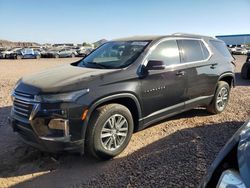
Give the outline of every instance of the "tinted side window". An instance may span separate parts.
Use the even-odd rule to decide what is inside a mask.
[[[155,60],[162,61],[167,65],[176,64],[180,63],[180,59],[178,46],[176,41],[174,40],[167,40],[169,41],[165,41],[159,44],[156,47],[149,56],[148,60]]]
[[[220,53],[222,55],[225,57],[232,57],[230,53],[225,44],[225,43],[218,41],[214,40],[210,40],[210,42]]]
[[[183,62],[187,62],[200,61],[204,59],[203,54],[202,47],[201,49],[200,41],[198,40],[178,40],[178,44],[180,48],[181,56],[181,61]]]

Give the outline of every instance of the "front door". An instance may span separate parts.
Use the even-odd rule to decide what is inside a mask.
[[[143,109],[143,115],[146,122],[149,122],[162,117],[165,115],[184,109],[184,103],[186,99],[187,83],[186,75],[182,68],[180,62],[180,58],[178,46],[176,40],[166,40],[159,43],[149,55],[148,54],[147,62],[150,60],[163,61],[165,65],[165,70],[149,70],[147,75],[141,81],[141,94]]]

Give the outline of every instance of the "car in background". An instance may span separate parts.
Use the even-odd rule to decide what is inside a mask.
[[[86,57],[93,49],[94,48],[81,48],[77,50],[77,56],[82,57]]]
[[[12,49],[8,49],[4,51],[2,51],[0,57],[4,59],[4,58],[8,58],[8,56],[12,53],[13,53],[18,50],[23,49],[21,48],[10,48]]]
[[[238,188],[236,187],[245,188],[250,188],[250,121],[247,121],[231,138],[219,153],[209,169],[207,174],[203,180],[199,187],[202,188],[214,187],[221,188]]]
[[[70,57],[74,57],[78,54],[77,53],[75,49],[57,49],[53,48],[55,49],[50,49],[46,51],[41,53],[41,56],[47,58],[57,58],[61,57],[59,58]]]
[[[0,59],[4,58],[3,57],[2,53],[1,52],[6,51],[6,48],[2,48],[1,46],[0,50]]]
[[[41,57],[44,58],[59,58],[58,52],[59,54],[60,49],[52,48],[50,49],[48,49],[42,52],[41,53]]]
[[[241,71],[241,77],[244,79],[250,79],[250,52],[248,52],[246,61],[243,65]]]
[[[237,55],[245,55],[249,52],[248,51],[245,47],[237,47],[232,50],[232,54]]]
[[[77,53],[76,49],[64,49],[60,50],[58,54],[60,58],[71,57],[73,58],[74,57],[78,54]]]
[[[6,58],[15,59],[39,59],[41,56],[40,52],[31,48],[24,48],[22,49],[21,49],[11,53],[11,54],[6,55]]]

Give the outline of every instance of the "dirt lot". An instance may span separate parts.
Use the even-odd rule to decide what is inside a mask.
[[[126,150],[120,155],[113,160],[102,162],[89,159],[82,157],[77,154],[69,154],[65,153],[56,158],[32,148],[22,143],[18,136],[13,133],[7,122],[7,117],[10,111],[11,105],[10,93],[16,81],[22,76],[48,68],[59,64],[72,62],[78,59],[64,59],[14,60],[0,60],[0,173],[0,187],[112,187],[196,187],[214,158],[221,148],[243,122],[250,117],[250,81],[242,80],[239,74],[242,64],[245,60],[246,56],[237,56],[237,65],[236,69],[237,87],[232,90],[230,102],[225,112],[219,115],[210,115],[206,113],[205,109],[199,108],[168,119],[137,133],[134,134],[130,143]]]

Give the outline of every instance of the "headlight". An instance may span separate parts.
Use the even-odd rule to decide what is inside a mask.
[[[59,94],[44,95],[36,96],[36,98],[34,98],[38,101],[47,102],[56,102],[60,101],[67,102],[72,102],[77,100],[77,99],[83,95],[87,94],[89,91],[89,89],[84,89],[82,90],[71,92]]]
[[[227,170],[223,172],[216,187],[219,188],[246,188],[246,187],[239,174],[239,173],[233,170]]]

